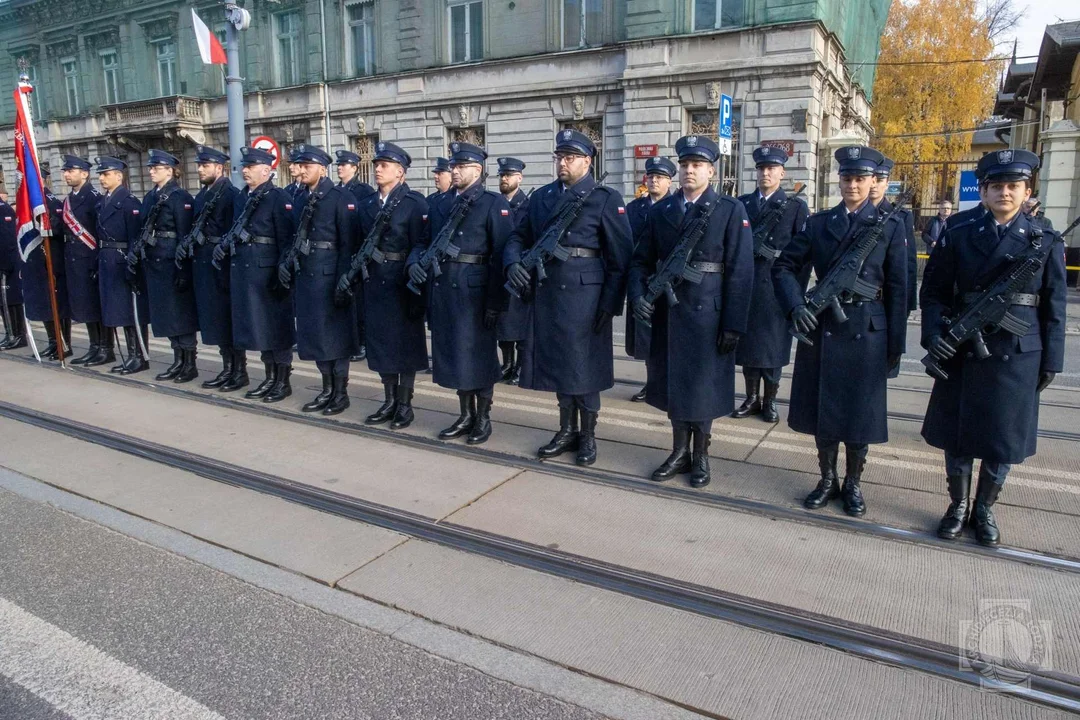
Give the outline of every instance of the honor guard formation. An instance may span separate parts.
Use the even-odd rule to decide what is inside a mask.
[[[480,445],[492,436],[499,382],[556,395],[559,427],[537,457],[571,456],[581,467],[595,464],[602,392],[614,386],[613,323],[625,311],[625,352],[647,364],[647,383],[633,398],[668,414],[673,450],[650,476],[658,483],[686,474],[691,487],[707,486],[713,421],[724,416],[778,423],[777,394],[796,339],[788,425],[815,438],[821,479],[803,501],[812,510],[837,500],[852,517],[867,512],[860,482],[870,445],[888,441],[887,387],[904,356],[909,313],[921,306],[923,365],[935,380],[921,435],[944,455],[949,506],[936,532],[955,539],[969,522],[983,545],[1001,542],[993,509],[1012,466],[1035,454],[1040,394],[1064,368],[1066,273],[1062,237],[1024,210],[1040,160],[1028,150],[991,151],[977,165],[981,204],[950,216],[945,208],[925,231],[932,253],[918,285],[913,215],[905,197],[885,199],[893,162],[872,147],[853,146],[837,149],[841,203],[810,215],[799,186],[784,190],[786,150],[767,146],[755,149],[757,191],[735,198],[716,191],[717,142],[703,135],[682,136],[675,145],[677,159],[648,158],[643,196],[628,203],[593,170],[597,149],[586,135],[568,128],[555,134],[553,181],[528,193],[521,185],[525,163],[513,157],[490,158],[484,147],[455,141],[431,169],[438,190],[424,198],[405,181],[414,163],[408,152],[389,141],[375,144],[372,187],[357,180],[360,156],[301,144],[288,156],[289,186],[276,186],[269,151],[243,147],[241,190],[228,177],[228,154],[199,145],[195,157],[200,187],[194,197],[178,183],[181,161],[161,149],[148,151],[151,189],[140,201],[125,186],[126,163],[114,157],[63,157],[64,201],[47,195],[53,231],[49,241],[60,324],[53,317],[45,255],[39,247],[23,262],[16,246],[15,211],[0,202],[0,285],[3,289],[4,351],[34,342],[27,321],[43,322],[49,340],[40,358],[54,360],[70,354],[71,321],[85,324],[90,347],[69,363],[127,375],[148,371],[148,330],[170,342],[174,361],[154,379],[182,384],[198,379],[196,332],[222,356],[221,370],[201,386],[272,404],[291,396],[293,353],[318,365],[322,389],[302,406],[303,412],[334,416],[349,409],[349,364],[362,361],[381,378],[385,401],[363,422],[401,430],[412,424],[415,376],[430,370],[433,383],[457,392],[461,414],[437,437]],[[264,376],[252,387],[247,353],[258,351]],[[741,367],[746,397],[736,408],[736,366]],[[499,191],[487,190],[487,167],[496,167]],[[846,458],[844,477],[837,472],[841,444]]]

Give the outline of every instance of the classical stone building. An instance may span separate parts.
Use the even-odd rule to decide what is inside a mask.
[[[661,154],[672,155],[675,139],[688,132],[716,134],[719,95],[734,97],[736,134],[732,158],[721,167],[729,192],[747,192],[753,184],[752,149],[764,142],[780,143],[791,152],[789,178],[807,183],[812,206],[826,200],[834,137],[867,136],[874,59],[891,0],[331,0],[247,0],[253,23],[241,36],[248,136],[270,135],[286,148],[302,142],[353,148],[368,157],[379,138],[403,145],[415,159],[409,182],[421,191],[431,188],[430,165],[454,138],[482,142],[493,157],[509,153],[526,160],[526,184],[533,187],[551,179],[552,138],[557,128],[576,127],[591,135],[601,149],[598,171],[609,173],[607,183],[631,195],[644,169],[643,146],[657,145]],[[0,75],[14,87],[20,58],[38,87],[34,102],[43,161],[56,165],[62,153],[121,155],[132,165],[131,182],[136,191],[147,185],[141,165],[148,147],[161,147],[190,159],[196,142],[226,146],[226,107],[221,69],[200,63],[188,5],[169,0],[0,0]],[[0,98],[0,162],[7,187],[15,181],[11,147],[12,100],[7,91]],[[194,6],[213,31],[225,35],[220,5]]]

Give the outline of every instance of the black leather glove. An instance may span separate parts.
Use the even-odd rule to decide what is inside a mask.
[[[605,310],[601,309],[597,311],[594,321],[593,328],[593,332],[598,334],[602,331],[607,323],[609,323],[613,316]]]
[[[635,319],[647,325],[651,324],[651,319],[655,309],[654,305],[648,302],[643,295],[636,299],[633,304],[633,312]]]
[[[335,294],[339,294],[347,296],[351,298],[353,296],[354,292],[347,273],[343,273],[339,278],[335,288]]]
[[[947,361],[956,355],[957,349],[943,337],[939,335],[933,337],[928,344],[928,353],[935,359],[939,361]]]
[[[181,266],[183,261],[189,257],[193,257],[193,250],[186,242],[181,242],[177,244],[174,257],[177,267]]]
[[[428,275],[426,271],[421,267],[419,263],[413,263],[407,267],[407,273],[410,280],[415,286],[420,287],[426,282]]]
[[[733,331],[725,330],[720,333],[717,342],[718,351],[721,355],[725,355],[735,351],[743,334]]]
[[[1056,376],[1056,372],[1044,371],[1040,373],[1039,382],[1037,386],[1037,392],[1041,392],[1052,383]]]
[[[894,368],[898,367],[901,361],[902,355],[900,354],[896,354],[888,356],[887,361],[887,370],[891,372]]]
[[[483,325],[486,330],[492,330],[496,327],[499,315],[497,310],[488,309],[484,311],[483,321]]]
[[[191,284],[186,274],[181,271],[176,274],[174,278],[174,289],[180,292],[184,292],[188,290]]]
[[[224,243],[218,243],[213,250],[212,258],[215,263],[219,264],[223,262],[228,254],[227,249],[227,245]]]
[[[335,288],[333,300],[335,307],[340,308],[348,307],[352,301],[352,297],[349,293],[340,291],[339,289]]]
[[[513,263],[507,269],[506,273],[508,281],[520,292],[523,292],[528,286],[531,281],[531,276],[521,263]]]
[[[801,333],[805,335],[810,333],[818,327],[818,320],[806,305],[799,305],[791,311],[790,317],[796,329]]]
[[[282,288],[288,289],[292,281],[292,272],[286,263],[282,263],[278,265],[277,274],[278,281]]]

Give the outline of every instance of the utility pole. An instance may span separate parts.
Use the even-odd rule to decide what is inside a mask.
[[[250,13],[232,2],[226,1],[225,8],[227,22],[226,35],[227,72],[226,79],[229,147],[232,183],[240,188],[243,184],[242,176],[240,171],[241,149],[246,143],[243,88],[243,83],[240,74],[239,43],[239,32],[248,28],[250,24]]]

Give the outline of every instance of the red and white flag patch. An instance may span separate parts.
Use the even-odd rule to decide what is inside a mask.
[[[619,208],[618,206],[618,214],[622,215],[625,214],[625,208],[624,206],[620,206]]]
[[[188,210],[192,209],[192,205],[190,204],[185,203],[184,205],[184,209]]]
[[[510,216],[509,215],[509,210],[503,209],[500,212],[501,216],[506,217]]]
[[[288,203],[286,203],[284,207],[285,207],[286,210],[290,210],[290,212],[293,208],[292,204]]]
[[[133,209],[132,212],[132,214],[137,216],[138,214],[139,216],[140,212],[138,209]]]
[[[355,204],[349,203],[347,205],[347,209],[350,211],[354,211],[355,209]]]
[[[422,215],[422,220],[423,222],[427,222],[428,218],[428,215]]]
[[[750,224],[748,220],[744,219],[745,220],[742,220],[743,227],[750,227]]]
[[[5,216],[4,218],[5,222],[10,222],[12,221],[12,217],[8,216]]]

